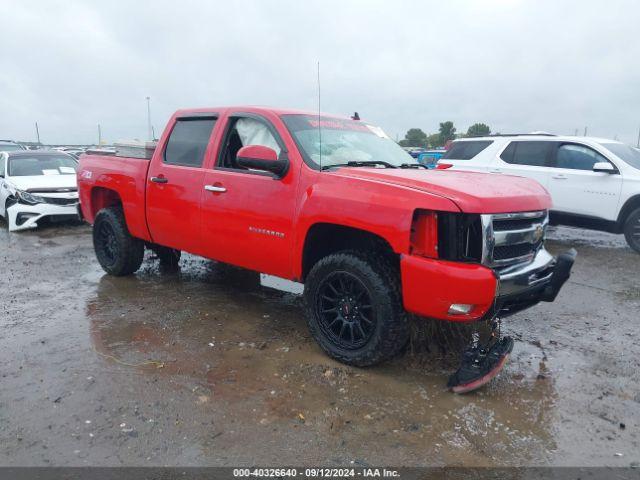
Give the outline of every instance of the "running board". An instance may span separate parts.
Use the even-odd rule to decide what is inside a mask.
[[[299,295],[303,294],[304,288],[304,284],[296,282],[279,277],[271,275],[260,273],[260,282],[261,286],[270,288],[294,294]]]

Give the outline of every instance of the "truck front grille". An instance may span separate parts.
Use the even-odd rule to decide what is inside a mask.
[[[498,261],[521,257],[531,253],[532,248],[531,244],[525,243],[520,244],[512,245],[494,246],[493,258]]]
[[[528,263],[532,261],[543,243],[548,220],[548,213],[544,211],[486,215],[481,215],[483,234],[483,242],[482,263],[500,270],[505,269],[514,265]]]
[[[71,198],[51,197],[41,197],[44,199],[45,203],[56,205],[74,205],[78,203],[78,198]]]

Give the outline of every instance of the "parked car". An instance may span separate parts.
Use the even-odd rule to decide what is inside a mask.
[[[417,158],[418,162],[430,168],[435,168],[438,160],[443,157],[446,152],[446,149],[433,149],[431,150],[427,150],[419,154]]]
[[[48,151],[24,151],[0,152],[0,213],[4,219],[9,231],[23,230],[37,227],[39,221],[45,218],[55,220],[78,218],[77,211],[78,197],[76,175],[77,161],[69,155],[60,152]]]
[[[81,156],[78,177],[82,214],[93,226],[93,238],[97,260],[107,273],[118,276],[132,274],[142,265],[145,244],[167,261],[175,261],[183,251],[260,272],[263,285],[305,294],[307,323],[314,338],[329,356],[348,364],[366,367],[391,358],[405,347],[409,333],[407,314],[453,322],[473,322],[506,316],[542,301],[553,301],[569,274],[575,253],[571,252],[556,259],[543,246],[550,197],[538,183],[522,178],[500,179],[491,175],[425,169],[380,129],[357,120],[284,110],[252,107],[179,110],[169,122],[151,159],[88,154]],[[454,388],[474,388],[488,380],[503,363],[513,343],[505,337],[470,354],[450,386]]]
[[[52,150],[63,152],[72,156],[77,159],[78,159],[81,154],[85,153],[86,149],[77,147],[66,147],[62,146],[64,147],[53,147]]]
[[[426,151],[424,148],[420,147],[404,147],[404,150],[412,157],[416,159],[419,158],[420,155]]]
[[[17,143],[10,140],[0,140],[0,152],[5,152],[18,151],[25,150],[25,147]]]
[[[439,162],[440,168],[449,166],[454,169],[523,176],[536,180],[548,190],[551,195],[553,204],[550,214],[550,223],[600,230],[624,235],[630,247],[640,253],[640,150],[620,142],[606,139],[542,134],[544,135],[500,136],[461,139],[454,141],[452,147]]]

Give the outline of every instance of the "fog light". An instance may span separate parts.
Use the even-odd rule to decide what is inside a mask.
[[[455,315],[466,314],[470,313],[474,306],[475,305],[469,304],[451,304],[449,309],[448,312],[450,315]]]
[[[20,226],[25,223],[28,219],[39,216],[41,214],[29,212],[19,212],[16,218],[16,226]]]

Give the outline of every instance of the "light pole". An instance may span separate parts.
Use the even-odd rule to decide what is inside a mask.
[[[153,140],[152,134],[153,135],[151,123],[150,104],[150,97],[148,96],[146,97],[147,103],[148,124],[148,140],[151,141]]]

